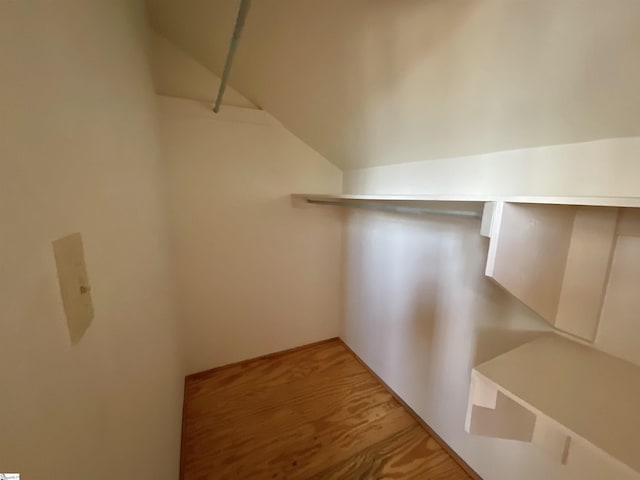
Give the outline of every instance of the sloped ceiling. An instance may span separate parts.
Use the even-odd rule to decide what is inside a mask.
[[[253,0],[231,75],[231,84],[249,99],[272,113],[290,130],[330,160],[346,169],[607,138],[640,135],[640,0]],[[213,72],[221,74],[239,0],[147,0],[153,26]]]
[[[156,31],[152,31],[149,40],[149,48],[148,52],[155,89],[157,94],[195,100],[213,105],[221,79],[180,49]],[[223,100],[223,105],[236,106],[247,108],[256,108],[256,106],[228,85]]]

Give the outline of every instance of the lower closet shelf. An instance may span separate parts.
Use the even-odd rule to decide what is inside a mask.
[[[535,340],[473,368],[466,424],[467,433],[530,442],[546,450],[560,462],[565,463],[569,460],[573,448],[597,449],[603,452],[609,461],[621,463],[636,472],[640,472],[640,367],[555,334],[551,334]]]

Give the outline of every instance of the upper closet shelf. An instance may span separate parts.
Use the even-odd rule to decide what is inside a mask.
[[[292,198],[296,201],[305,201],[309,203],[351,206],[359,206],[364,204],[397,206],[418,207],[435,202],[455,202],[465,210],[470,207],[476,207],[471,210],[482,212],[482,207],[473,204],[498,201],[514,203],[564,205],[590,206],[635,207],[640,208],[640,197],[604,197],[600,196],[588,197],[566,196],[509,196],[487,195],[446,195],[442,194],[424,195],[352,195],[346,194],[342,195],[320,194],[292,194]]]
[[[577,457],[602,452],[611,461],[620,463],[636,472],[640,472],[640,442],[637,435],[640,430],[640,367],[555,334],[551,334],[533,341],[482,364],[473,369],[466,430],[474,434],[532,442],[552,454],[562,463],[572,460],[574,447],[583,450]]]
[[[447,198],[416,197],[402,196],[340,195],[328,195],[292,194],[293,204],[309,204],[332,205],[354,208],[388,211],[399,213],[415,213],[437,215],[445,215],[478,218],[482,217],[484,205],[483,201],[467,200],[460,198],[453,199]]]

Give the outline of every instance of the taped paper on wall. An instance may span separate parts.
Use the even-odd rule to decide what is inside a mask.
[[[64,310],[67,320],[71,342],[74,346],[79,342],[92,322],[94,315],[91,293],[85,262],[82,238],[80,233],[75,233],[56,240],[52,242],[57,269],[57,273]]]

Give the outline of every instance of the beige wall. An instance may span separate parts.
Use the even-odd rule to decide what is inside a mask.
[[[149,41],[149,54],[156,93],[171,96],[196,100],[203,102],[213,103],[217,95],[220,83],[220,79],[170,41],[156,31],[152,29]],[[227,84],[222,104],[251,108],[255,108],[254,104],[241,95]]]
[[[168,247],[152,85],[144,50],[144,13],[140,3],[121,0],[0,1],[0,247],[0,468],[33,480],[65,479],[72,480],[127,478],[177,479],[183,368],[178,350],[167,258]],[[57,282],[51,241],[72,232],[82,232],[96,316],[81,343],[71,348]]]
[[[603,140],[572,144],[499,152],[482,155],[425,161],[361,169],[345,172],[344,183],[344,193],[381,194],[524,195],[573,196],[623,196],[640,197],[640,137]]]
[[[342,223],[340,213],[331,209],[292,209],[289,194],[294,191],[339,192],[343,183],[341,172],[285,129],[265,112],[225,106],[218,116],[204,103],[159,96],[162,144],[168,165],[173,243],[188,372],[194,372],[339,335],[341,278],[340,264]]]
[[[345,288],[343,338],[366,363],[389,385],[474,469],[486,480],[600,480],[605,479],[630,480],[638,477],[627,469],[607,464],[605,456],[585,448],[572,448],[567,465],[562,465],[547,454],[528,443],[468,435],[464,430],[471,368],[534,338],[550,328],[544,321],[484,276],[489,239],[479,236],[480,222],[476,220],[391,214],[354,210],[348,214],[345,234],[344,257]]]
[[[529,339],[548,328],[541,319],[483,276],[489,240],[479,237],[479,222],[356,212],[348,216],[345,246],[345,293],[344,338],[364,360],[416,410],[483,478],[498,480],[576,479],[635,478],[629,471],[617,471],[601,456],[573,448],[566,466],[555,463],[541,451],[526,443],[473,436],[463,432],[471,368]],[[368,168],[345,172],[344,193],[378,194],[531,195],[586,196],[639,196],[640,138],[625,138],[456,158]]]

